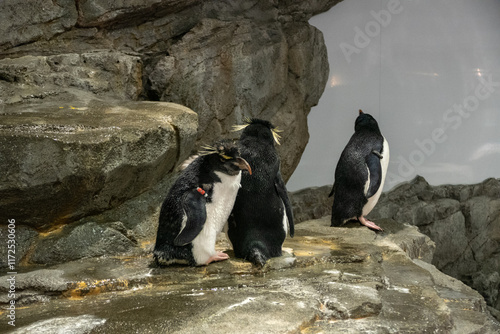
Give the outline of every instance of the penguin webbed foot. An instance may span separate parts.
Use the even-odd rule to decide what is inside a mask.
[[[160,268],[174,265],[190,265],[194,267],[195,263],[190,261],[190,260],[182,258],[175,258],[168,254],[162,251],[154,251],[153,258],[153,262],[151,263],[151,267],[156,268]]]
[[[373,222],[369,220],[362,216],[360,216],[359,218],[358,216],[358,221],[363,225],[373,230],[378,231],[384,231],[384,230]]]
[[[206,265],[210,264],[211,262],[222,261],[229,259],[229,255],[223,252],[219,251],[217,251],[216,254],[210,257],[205,264]]]

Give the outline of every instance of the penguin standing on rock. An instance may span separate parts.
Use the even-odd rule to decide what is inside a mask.
[[[389,145],[381,133],[376,120],[370,115],[359,110],[359,115],[355,122],[355,131],[340,157],[335,172],[335,181],[330,196],[334,195],[334,199],[332,209],[331,226],[339,226],[350,220],[356,220],[371,229],[382,231],[380,227],[364,217],[374,208],[382,192],[389,162]]]
[[[241,158],[237,146],[231,141],[221,141],[212,146],[205,147],[206,151],[200,152],[200,155],[187,165],[171,188],[161,208],[156,242],[153,254],[155,261],[158,265],[166,265],[177,263],[192,265],[205,265],[215,261],[225,260],[229,258],[227,254],[215,250],[216,235],[221,232],[232,209],[240,185],[242,170],[246,170],[251,174],[251,168],[245,159]]]
[[[242,157],[250,163],[254,172],[253,176],[243,175],[241,182],[242,186],[239,191],[231,214],[228,221],[228,236],[232,244],[236,257],[243,258],[259,266],[263,266],[269,258],[281,256],[282,252],[282,245],[286,237],[287,230],[292,238],[294,233],[293,215],[285,184],[280,173],[280,160],[274,145],[275,140],[279,145],[279,136],[274,126],[268,121],[257,119],[248,119],[245,125],[235,126],[235,130],[243,130],[239,143],[239,147]]]

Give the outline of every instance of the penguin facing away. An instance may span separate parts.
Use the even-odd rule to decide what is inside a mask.
[[[252,169],[245,159],[241,158],[236,144],[231,141],[223,140],[212,146],[207,146],[182,172],[169,191],[161,207],[156,243],[153,254],[155,262],[159,265],[169,265],[175,263],[193,265],[205,265],[215,261],[225,260],[229,258],[227,254],[215,250],[216,235],[221,232],[232,209],[240,184],[242,170],[247,170],[251,175]]]
[[[359,115],[355,122],[355,132],[342,152],[335,171],[335,181],[330,196],[334,195],[332,209],[331,226],[339,226],[350,220],[357,220],[362,224],[374,230],[384,230],[364,217],[374,208],[382,192],[389,162],[389,144],[381,133],[376,120],[370,115],[359,109]]]
[[[282,245],[286,237],[287,231],[293,238],[294,230],[293,215],[285,184],[280,173],[280,158],[274,146],[274,141],[279,142],[278,130],[268,121],[253,118],[245,120],[247,124],[235,126],[235,130],[243,130],[239,143],[240,154],[252,167],[255,174],[251,176],[243,174],[241,182],[242,186],[239,191],[231,214],[229,218],[227,235],[233,247],[236,257],[243,258],[258,266],[263,266],[270,257],[277,257],[282,255]]]

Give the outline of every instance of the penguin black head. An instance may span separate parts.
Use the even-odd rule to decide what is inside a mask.
[[[230,140],[221,140],[214,144],[214,146],[204,146],[204,151],[199,152],[201,156],[206,156],[212,166],[214,171],[220,171],[229,175],[234,175],[238,174],[240,170],[247,170],[251,176],[252,171],[250,166],[246,160],[240,157],[240,153],[236,144]]]
[[[255,118],[246,119],[244,125],[236,125],[233,127],[235,131],[243,130],[240,140],[249,137],[254,137],[258,139],[273,145],[273,142],[276,142],[279,146],[280,142],[279,141],[281,137],[277,132],[281,132],[271,123],[269,121]]]
[[[361,130],[371,130],[380,133],[380,132],[377,121],[369,114],[364,113],[362,110],[359,110],[359,115],[356,120],[355,123],[355,132],[357,132]]]

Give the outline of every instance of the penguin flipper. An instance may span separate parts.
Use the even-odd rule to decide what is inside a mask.
[[[376,155],[379,159],[383,159],[383,158],[382,154],[378,151],[377,150],[373,150],[372,153]]]
[[[174,240],[174,246],[183,246],[193,241],[203,228],[207,216],[206,211],[206,198],[196,190],[193,190],[186,195],[182,204],[185,213],[187,217],[186,223],[184,228],[180,232]]]
[[[366,157],[365,162],[369,171],[369,187],[365,197],[369,198],[372,197],[378,190],[381,184],[382,180],[382,167],[380,162],[381,154],[377,151],[373,151]]]
[[[294,237],[294,230],[293,213],[291,204],[288,196],[286,187],[281,175],[280,171],[278,171],[278,172],[275,179],[275,187],[277,192],[279,196],[282,200],[284,204],[289,226],[289,233],[290,237]]]
[[[334,195],[335,191],[335,184],[333,184],[332,189],[328,196],[328,197],[332,197],[330,196]]]

